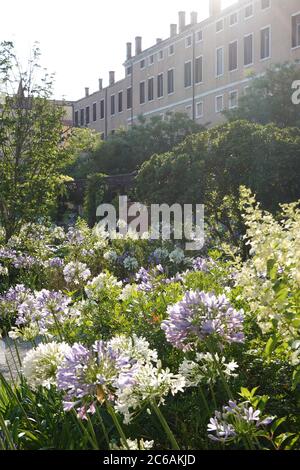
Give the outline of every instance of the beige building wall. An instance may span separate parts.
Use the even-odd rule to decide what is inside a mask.
[[[252,73],[261,74],[272,64],[288,62],[300,63],[300,0],[240,0],[226,9],[221,10],[221,0],[210,0],[210,17],[198,23],[196,13],[191,13],[191,21],[187,25],[184,11],[179,13],[179,26],[171,25],[169,38],[163,41],[159,38],[153,47],[142,52],[142,38],[136,38],[135,55],[131,57],[131,45],[127,45],[127,59],[124,64],[125,70],[125,78],[117,83],[110,74],[110,86],[90,95],[87,89],[85,98],[74,103],[74,123],[92,128],[102,133],[104,138],[120,127],[126,128],[137,120],[139,115],[149,117],[177,111],[184,112],[201,124],[214,125],[225,120],[220,110],[237,105],[239,96],[244,93]],[[149,100],[148,91],[148,82],[153,78],[154,90],[153,100]],[[173,69],[174,89],[168,89],[168,73]],[[158,76],[163,76],[163,96],[158,96]],[[132,88],[132,108],[128,109],[127,100],[127,88]],[[118,111],[118,94],[123,91],[123,111]],[[105,117],[100,119],[100,100],[105,100]],[[115,115],[111,113],[111,95],[115,95]],[[145,102],[141,104],[140,89],[145,86]],[[202,62],[201,74],[197,74],[196,59]],[[93,119],[93,105],[96,106],[96,120]],[[88,124],[86,118],[86,108],[90,108]],[[247,60],[245,65],[245,46],[247,50]],[[80,121],[80,114],[84,116],[84,120]],[[217,61],[220,69],[218,73]],[[196,78],[200,80],[198,84]]]

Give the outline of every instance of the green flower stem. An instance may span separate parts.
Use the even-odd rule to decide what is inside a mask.
[[[101,415],[101,413],[98,406],[96,406],[96,413],[98,418],[104,435],[108,448],[109,450],[110,448],[110,443],[108,435],[103,419]]]
[[[168,424],[161,412],[155,401],[151,401],[151,406],[153,410],[158,418],[163,428],[166,433],[171,444],[173,450],[180,450],[180,448]]]
[[[126,436],[119,422],[115,412],[109,401],[106,401],[106,403],[107,409],[115,425],[116,429],[117,429],[121,439],[121,441],[128,451],[129,450],[130,450],[128,445]]]
[[[1,428],[9,446],[10,451],[11,450],[15,450],[15,448],[13,440],[5,423],[2,413],[0,411],[0,428]]]
[[[87,438],[91,444],[94,450],[99,450],[99,447],[95,437],[93,438],[83,424],[80,418],[78,418],[76,411],[73,409],[72,411],[75,418],[77,425],[78,423],[80,427],[83,432],[84,436],[85,434]]]

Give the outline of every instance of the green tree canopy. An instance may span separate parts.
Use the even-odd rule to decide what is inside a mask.
[[[110,174],[118,174],[132,172],[139,168],[142,163],[148,159],[155,153],[163,153],[170,150],[176,145],[185,139],[186,136],[200,131],[203,128],[197,124],[182,113],[175,113],[173,114],[168,114],[164,120],[158,116],[154,117],[147,121],[142,117],[139,118],[139,122],[131,127],[127,130],[121,129],[108,139],[94,154],[94,171]]]
[[[291,85],[294,81],[299,80],[300,74],[300,70],[299,65],[287,63],[285,64],[275,65],[267,70],[265,74],[254,77],[250,83],[246,93],[239,98],[239,107],[235,109],[223,112],[229,121],[240,120],[246,120],[263,124],[273,123],[279,127],[292,127],[296,126],[300,127],[300,106],[293,104],[292,99],[293,90]]]
[[[210,218],[225,225],[230,231],[240,218],[238,206],[239,188],[242,185],[249,187],[255,193],[265,209],[276,211],[279,203],[295,201],[300,198],[300,130],[296,128],[280,129],[273,125],[264,126],[244,121],[235,121],[189,137],[169,153],[153,155],[151,159],[143,164],[136,178],[136,189],[138,199],[149,204],[175,203],[188,204],[204,203],[206,208],[206,219]]]

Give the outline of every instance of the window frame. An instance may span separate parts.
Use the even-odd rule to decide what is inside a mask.
[[[238,39],[236,39],[234,40],[229,42],[228,47],[228,71],[230,72],[234,72],[238,70],[239,68],[239,43]],[[236,68],[232,69],[230,67],[230,46],[234,44],[236,44]]]
[[[233,90],[229,91],[228,96],[228,109],[237,109],[238,107],[238,100],[239,96],[238,89]],[[231,96],[234,92],[236,95],[237,104],[233,106],[231,106]]]
[[[224,55],[224,46],[221,46],[216,48],[216,56],[215,61],[216,59],[215,67],[216,67],[215,71],[216,75],[216,78],[219,78],[224,76],[225,64]],[[218,74],[218,51],[221,50],[222,50],[222,73],[220,74]]]
[[[271,25],[267,25],[267,26],[260,28],[260,62],[262,62],[271,59],[272,55],[272,34]],[[269,31],[269,55],[265,57],[262,57],[262,32],[268,29]]]
[[[192,77],[193,72],[192,67],[192,61],[190,60],[186,61],[185,60],[184,67],[184,88],[187,89],[192,87],[193,79],[193,75]],[[188,85],[186,85],[186,65],[189,64],[190,64],[191,69],[190,72],[190,84]]]
[[[215,98],[215,112],[218,114],[222,113],[223,110],[224,112],[224,94],[220,94],[222,95],[216,95]],[[218,110],[217,106],[218,100],[218,98],[222,98],[222,109]]]
[[[168,96],[169,96],[175,93],[175,69],[174,67],[167,69],[167,92]],[[173,89],[170,93],[169,90],[169,72],[173,72],[173,83],[172,81],[173,87]]]
[[[243,60],[244,68],[246,68],[250,67],[254,65],[254,33],[252,32],[253,33],[249,33],[245,35],[244,36],[243,41],[243,45],[244,59]],[[246,64],[245,63],[245,39],[251,37],[252,39],[252,44],[251,53],[252,61]]]
[[[203,84],[204,80],[203,79],[203,62],[204,64],[203,56],[204,58],[203,54],[200,55],[196,57],[195,57],[194,74],[195,85]],[[196,78],[196,69],[197,71],[196,65],[196,61],[199,59],[201,59],[201,81],[197,81]]]

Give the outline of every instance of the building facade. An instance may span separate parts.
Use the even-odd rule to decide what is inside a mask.
[[[73,104],[73,120],[75,126],[92,128],[100,132],[104,139],[121,127],[126,128],[136,122],[140,115],[149,118],[156,115],[163,117],[172,112],[184,112],[200,124],[214,125],[224,121],[222,110],[238,106],[239,97],[246,92],[252,73],[261,74],[271,65],[285,62],[300,63],[300,0],[239,0],[226,9],[221,10],[221,0],[210,0],[210,13],[208,19],[198,22],[197,13],[192,11],[189,24],[186,24],[186,12],[179,12],[179,24],[170,24],[170,36],[165,40],[157,39],[156,44],[146,50],[142,50],[142,37],[135,37],[135,50],[133,56],[131,43],[126,44],[125,79],[115,82],[115,72],[109,72],[109,87],[103,88],[103,80],[99,78],[99,89],[91,95],[86,87],[85,96]]]

